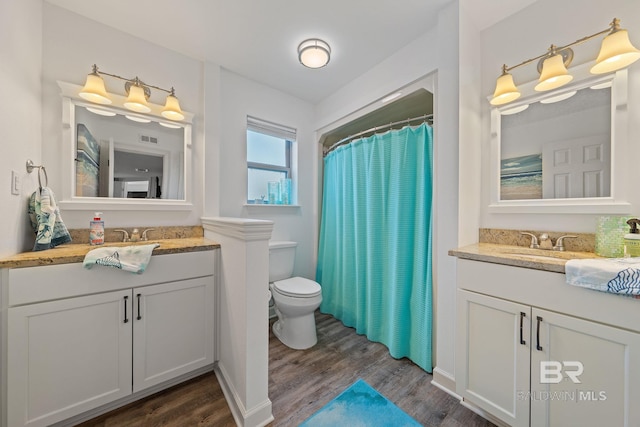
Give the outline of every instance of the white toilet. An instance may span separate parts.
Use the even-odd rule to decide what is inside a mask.
[[[289,241],[269,241],[269,278],[271,294],[275,303],[275,309],[278,319],[273,326],[273,332],[283,344],[294,349],[306,349],[315,345],[317,341],[314,312],[319,306],[322,301],[321,288],[319,284],[314,281],[300,277],[292,277],[297,243]]]

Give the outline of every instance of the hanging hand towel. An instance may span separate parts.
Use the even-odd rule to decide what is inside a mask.
[[[628,258],[590,259],[573,259],[568,261],[565,266],[566,282],[571,285],[584,287],[604,292],[615,293],[640,298],[640,257]]]
[[[32,194],[29,201],[28,212],[33,229],[36,234],[36,238],[33,251],[38,251],[52,248],[61,244],[68,243],[72,241],[71,237],[67,229],[62,220],[59,209],[56,204],[53,191],[48,187],[43,187]]]
[[[139,274],[144,272],[151,258],[153,250],[160,245],[156,243],[152,244],[127,246],[125,247],[105,247],[94,249],[87,253],[82,264],[85,268],[90,269],[95,265],[99,265],[117,268],[126,271]]]

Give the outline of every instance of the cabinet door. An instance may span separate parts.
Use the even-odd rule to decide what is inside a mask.
[[[523,305],[458,289],[458,324],[456,360],[456,390],[463,398],[512,426],[529,426],[529,402],[527,397],[530,386],[530,307]]]
[[[134,289],[133,295],[134,299],[134,373],[133,388],[135,392],[213,363],[214,330],[213,325],[213,276],[206,277]]]
[[[8,426],[46,426],[130,394],[132,361],[131,291],[127,290],[8,308]]]
[[[640,338],[640,334],[573,317],[533,308],[533,331],[531,389],[531,426],[640,426]]]

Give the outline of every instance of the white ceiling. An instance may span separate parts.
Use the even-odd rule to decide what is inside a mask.
[[[438,11],[453,0],[268,0],[46,0],[46,1],[125,32],[196,59],[215,63],[239,74],[308,101],[316,103],[333,93],[436,25]],[[536,0],[474,0],[465,2],[479,29],[485,28]],[[331,45],[332,53],[330,64],[322,69],[307,69],[298,63],[296,47],[300,42],[311,37],[323,39]]]

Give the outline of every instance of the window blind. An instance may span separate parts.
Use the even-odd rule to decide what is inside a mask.
[[[296,141],[296,129],[268,121],[256,118],[251,116],[247,116],[247,129],[250,130],[290,141]]]

